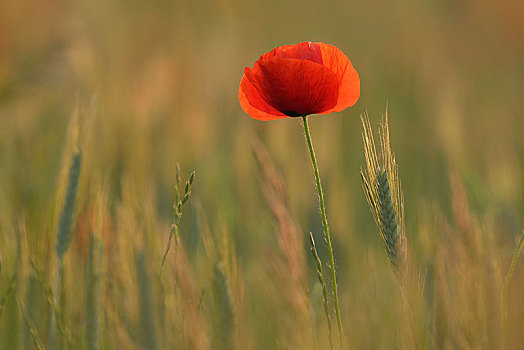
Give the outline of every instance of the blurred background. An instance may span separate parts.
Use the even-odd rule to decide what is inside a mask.
[[[229,252],[235,262],[226,263],[236,310],[237,333],[239,348],[285,348],[294,341],[285,338],[295,330],[282,331],[282,324],[293,324],[291,316],[280,312],[281,283],[272,278],[268,267],[279,250],[279,225],[264,187],[267,182],[253,152],[253,144],[266,155],[285,184],[287,212],[296,226],[307,270],[306,287],[311,308],[318,312],[319,343],[325,343],[325,326],[306,234],[313,231],[322,259],[327,262],[312,172],[299,120],[290,118],[269,123],[253,120],[240,109],[237,94],[244,68],[276,46],[307,41],[320,41],[337,46],[349,56],[361,79],[361,97],[357,104],[344,112],[309,118],[324,186],[337,263],[346,336],[355,348],[392,348],[396,340],[396,309],[390,306],[396,284],[362,190],[359,170],[364,163],[359,115],[367,111],[375,127],[388,107],[392,147],[397,159],[406,203],[406,231],[411,251],[431,292],[441,242],[460,233],[464,219],[472,225],[486,247],[497,247],[498,277],[507,270],[524,222],[524,2],[517,0],[379,1],[305,0],[299,1],[209,0],[99,1],[0,1],[0,250],[2,291],[17,265],[17,239],[24,231],[26,255],[49,267],[46,276],[52,281],[54,238],[68,171],[71,115],[82,119],[94,113],[88,154],[84,157],[71,256],[64,263],[67,278],[84,269],[88,232],[81,222],[89,222],[99,195],[107,199],[107,235],[148,253],[151,276],[155,278],[172,222],[176,163],[180,164],[183,180],[195,169],[196,177],[180,228],[181,239],[194,273],[196,295],[206,288],[204,242],[201,232],[207,228],[218,243],[227,235]],[[72,338],[81,344],[83,309],[69,308],[65,317],[71,324]],[[516,295],[524,290],[524,268],[518,265],[514,275]],[[133,343],[123,330],[123,335],[104,335],[106,344]],[[428,321],[427,346],[439,347],[433,322]],[[48,333],[45,316],[34,322],[44,343]],[[459,335],[442,347],[478,344],[473,335],[463,344]],[[0,321],[7,335],[14,332],[6,312]],[[516,314],[515,329],[523,325],[522,312]],[[20,279],[18,295],[24,295],[27,283]],[[22,315],[14,317],[23,329]],[[69,290],[67,300],[74,301],[74,293]],[[459,215],[466,205],[467,219]],[[29,272],[29,263],[20,271]]]

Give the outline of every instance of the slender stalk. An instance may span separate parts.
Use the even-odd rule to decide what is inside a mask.
[[[310,242],[311,246],[310,250],[315,260],[317,267],[317,278],[322,288],[323,300],[323,306],[327,321],[329,339],[330,349],[333,350],[332,329],[330,315],[328,297],[327,289],[323,274],[322,263],[319,256],[317,251],[315,241],[312,232],[310,232]]]
[[[192,193],[191,188],[196,174],[194,170],[191,174],[189,178],[186,182],[183,197],[180,196],[180,191],[179,189],[181,185],[180,170],[178,163],[177,162],[176,169],[175,198],[175,201],[173,205],[173,209],[175,210],[175,216],[172,224],[166,249],[163,255],[158,280],[160,280],[164,265],[171,246],[173,239],[178,246],[179,240],[179,227],[182,216],[182,209],[184,205],[189,199]]]
[[[57,321],[56,317],[57,317],[56,313],[58,306],[59,301],[60,285],[60,281],[63,269],[63,265],[62,258],[58,258],[57,263],[57,269],[55,275],[55,279],[53,291],[52,300],[50,319],[50,325],[48,338],[47,342],[48,348],[52,349],[58,346],[58,342],[56,338],[57,336]]]
[[[317,190],[318,192],[319,202],[325,239],[328,247],[330,263],[334,301],[338,329],[339,331],[340,348],[342,348],[343,342],[343,336],[341,320],[339,308],[337,283],[333,249],[327,221],[322,187],[316,159],[311,139],[307,118],[307,116],[302,116],[305,135],[310,154],[315,176]]]
[[[515,268],[520,251],[524,243],[524,230],[523,230],[512,260],[510,267],[506,275],[503,283],[501,287],[500,298],[500,302],[502,306],[500,311],[501,311],[502,320],[506,319],[507,314],[506,295],[509,283]]]
[[[506,289],[512,276],[513,272],[515,268],[516,264],[519,254],[524,242],[524,231],[523,229],[521,237],[518,244],[514,254],[510,268],[507,274],[506,275],[503,287],[504,291]]]

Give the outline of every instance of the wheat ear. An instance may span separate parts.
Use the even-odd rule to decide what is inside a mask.
[[[390,141],[387,112],[379,130],[381,149],[381,154],[377,154],[373,135],[368,115],[362,115],[364,152],[366,160],[366,169],[361,169],[361,174],[364,192],[376,224],[386,249],[388,257],[397,274],[406,258],[404,219],[404,201],[398,174],[398,168],[390,146]]]
[[[48,348],[53,348],[57,346],[59,341],[56,338],[56,323],[61,321],[57,320],[56,310],[59,303],[60,289],[60,284],[63,267],[63,257],[71,242],[73,221],[75,210],[75,205],[82,160],[82,154],[80,149],[76,149],[73,153],[69,172],[69,176],[61,215],[59,220],[55,251],[58,258],[57,263],[53,296],[53,307],[51,307],[50,324],[48,342]]]

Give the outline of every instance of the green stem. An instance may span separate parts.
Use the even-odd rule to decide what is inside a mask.
[[[325,239],[328,247],[329,254],[331,275],[335,309],[340,340],[340,348],[342,348],[343,342],[343,336],[341,320],[339,308],[337,283],[333,249],[327,221],[322,187],[316,159],[311,139],[307,118],[307,116],[302,116],[305,135],[309,150],[314,171],[319,200],[319,204],[322,217],[322,221]]]

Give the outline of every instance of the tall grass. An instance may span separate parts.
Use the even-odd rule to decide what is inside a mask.
[[[289,198],[285,180],[275,164],[268,150],[260,140],[256,138],[252,142],[252,146],[256,160],[260,170],[259,183],[266,203],[276,223],[274,234],[277,244],[276,251],[270,250],[270,261],[268,275],[273,276],[278,287],[281,291],[281,297],[283,301],[279,306],[282,317],[288,317],[294,320],[294,324],[280,326],[280,336],[284,342],[291,344],[295,347],[299,347],[312,341],[311,334],[313,330],[310,320],[310,299],[307,292],[308,278],[306,270],[306,260],[304,244],[304,234],[295,222],[289,206]]]
[[[243,257],[231,232],[220,222],[208,222],[205,201],[187,201],[188,193],[201,193],[190,177],[178,195],[174,193],[175,215],[180,215],[183,204],[186,221],[177,220],[176,249],[166,256],[165,232],[174,229],[167,222],[155,219],[158,215],[147,196],[138,192],[128,183],[123,187],[121,200],[110,210],[109,180],[82,187],[78,181],[81,161],[77,153],[72,153],[58,228],[70,226],[69,235],[58,229],[63,244],[46,244],[50,258],[43,256],[28,257],[25,253],[31,249],[30,230],[19,237],[17,252],[2,267],[1,314],[4,330],[9,319],[12,337],[2,337],[2,345],[23,344],[27,347],[46,348],[83,347],[97,349],[112,345],[142,348],[238,349],[275,347],[309,349],[332,349],[332,300],[328,291],[322,252],[310,233],[309,242],[304,241],[304,231],[295,223],[292,197],[288,194],[289,186],[270,150],[254,137],[252,148],[257,166],[253,166],[254,186],[261,198],[259,217],[263,234],[249,257]],[[413,230],[409,260],[407,254],[402,200],[396,165],[389,144],[389,129],[385,119],[381,132],[381,154],[375,150],[369,121],[364,118],[364,136],[368,165],[363,175],[364,187],[386,254],[369,255],[359,288],[343,285],[341,296],[344,322],[349,325],[347,343],[349,347],[400,348],[510,348],[519,341],[521,266],[519,258],[520,243],[515,247],[496,240],[488,224],[482,225],[470,205],[468,192],[458,175],[449,176],[451,213],[449,217],[435,209],[422,215],[421,228]],[[60,262],[59,283],[54,285],[48,267],[54,264],[53,255]],[[368,326],[392,327],[372,336],[365,333]],[[387,277],[387,260],[397,274],[397,283]],[[161,278],[154,278],[161,268],[157,263],[166,257]],[[41,317],[43,311],[55,318]],[[14,332],[13,322],[21,329]],[[309,245],[312,255],[305,255]]]

